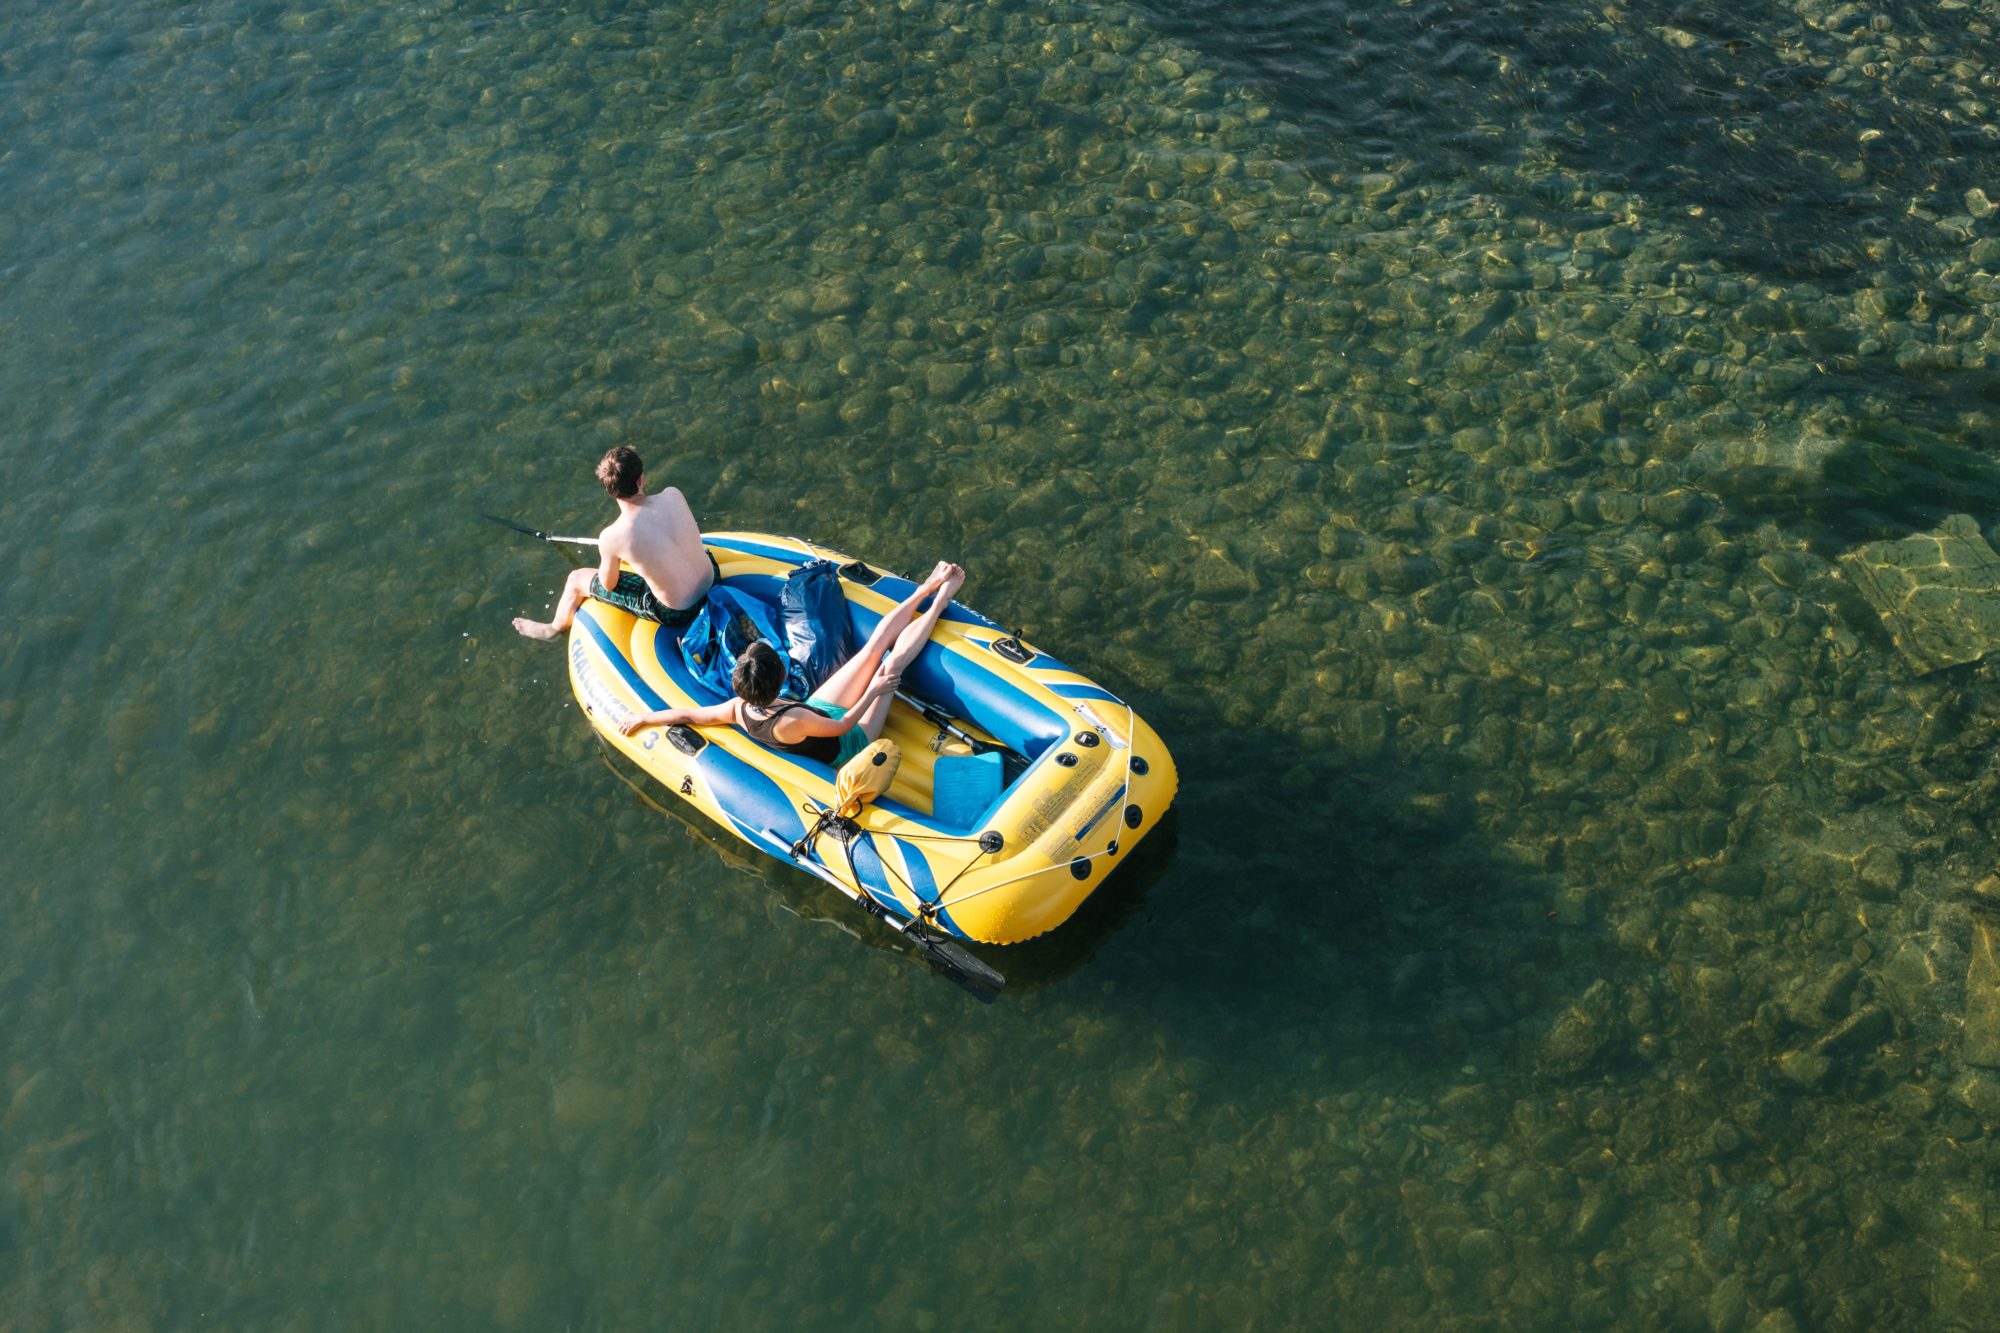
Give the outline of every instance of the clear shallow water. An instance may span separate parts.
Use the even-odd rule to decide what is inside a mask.
[[[1986,1318],[1999,1086],[1965,1057],[1966,961],[1992,849],[1997,688],[1983,666],[1913,680],[1831,561],[1851,545],[1991,511],[1997,232],[1984,195],[1997,64],[1984,8],[1194,7],[59,6],[32,1],[0,17],[0,605],[6,929],[0,940],[0,1308],[11,1326],[988,1327],[1449,1326],[1978,1327]],[[1119,687],[1172,741],[1185,778],[1178,825],[1085,921],[996,959],[1016,985],[984,1009],[928,975],[807,882],[649,808],[597,756],[552,653],[505,630],[558,586],[562,557],[476,521],[482,509],[569,529],[597,521],[587,466],[611,442],[631,441],[715,523],[805,533],[907,569],[950,554],[974,571],[967,599]]]

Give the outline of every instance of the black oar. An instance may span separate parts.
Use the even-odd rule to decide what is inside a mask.
[[[917,946],[925,959],[946,976],[988,1002],[1005,984],[1004,976],[961,947],[940,934],[935,934],[921,921],[905,918],[886,909],[864,890],[858,899],[863,906],[878,912],[885,921]],[[860,877],[853,861],[853,845],[849,842],[844,847],[855,882],[859,885]]]
[[[1006,984],[1004,976],[985,964],[965,949],[947,940],[932,936],[919,924],[913,922],[902,932],[917,944],[934,966],[976,991],[997,992]]]
[[[916,698],[901,690],[896,690],[895,697],[917,711],[930,723],[979,752],[1004,750],[1005,747],[985,741],[973,736],[958,726],[952,717],[939,709]]]
[[[483,518],[535,538],[553,543],[562,543],[591,546],[595,547],[601,544],[597,537],[570,536],[553,534],[489,513],[482,513]]]
[[[963,948],[940,936],[932,934],[921,922],[905,918],[887,908],[864,889],[852,890],[856,903],[870,915],[879,919],[917,946],[920,953],[937,970],[985,1003],[990,1003],[1005,985],[1005,977]],[[848,860],[850,874],[858,887],[861,879],[854,865],[852,845],[844,843],[842,849]]]

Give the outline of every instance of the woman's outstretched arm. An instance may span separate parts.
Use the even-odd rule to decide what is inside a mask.
[[[735,723],[737,701],[734,697],[722,703],[691,709],[669,709],[649,710],[635,714],[617,723],[618,730],[628,736],[649,725],[688,725],[700,727]]]

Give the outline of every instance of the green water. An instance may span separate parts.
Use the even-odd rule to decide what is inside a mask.
[[[1994,884],[2000,682],[1983,663],[1917,676],[1835,564],[1850,547],[1995,513],[2000,287],[1994,5],[1204,5],[417,3],[13,3],[0,12],[0,1115],[0,1327],[41,1328],[1840,1328],[1986,1328],[2000,1259],[2000,1076],[1969,969]],[[991,954],[1014,984],[990,1007],[953,990],[810,880],[652,808],[599,758],[553,650],[506,628],[550,602],[564,558],[477,520],[486,509],[565,531],[605,521],[588,467],[626,441],[711,524],[809,535],[902,570],[962,560],[969,602],[1121,691],[1169,739],[1184,776],[1179,814],[1086,914],[1044,942]]]

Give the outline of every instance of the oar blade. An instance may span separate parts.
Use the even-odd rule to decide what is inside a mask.
[[[518,532],[538,539],[549,540],[549,534],[506,518],[490,513],[482,513],[482,517],[490,521]]]
[[[1005,985],[1005,977],[965,949],[951,942],[913,935],[929,961],[949,978],[957,982],[989,1002]]]

